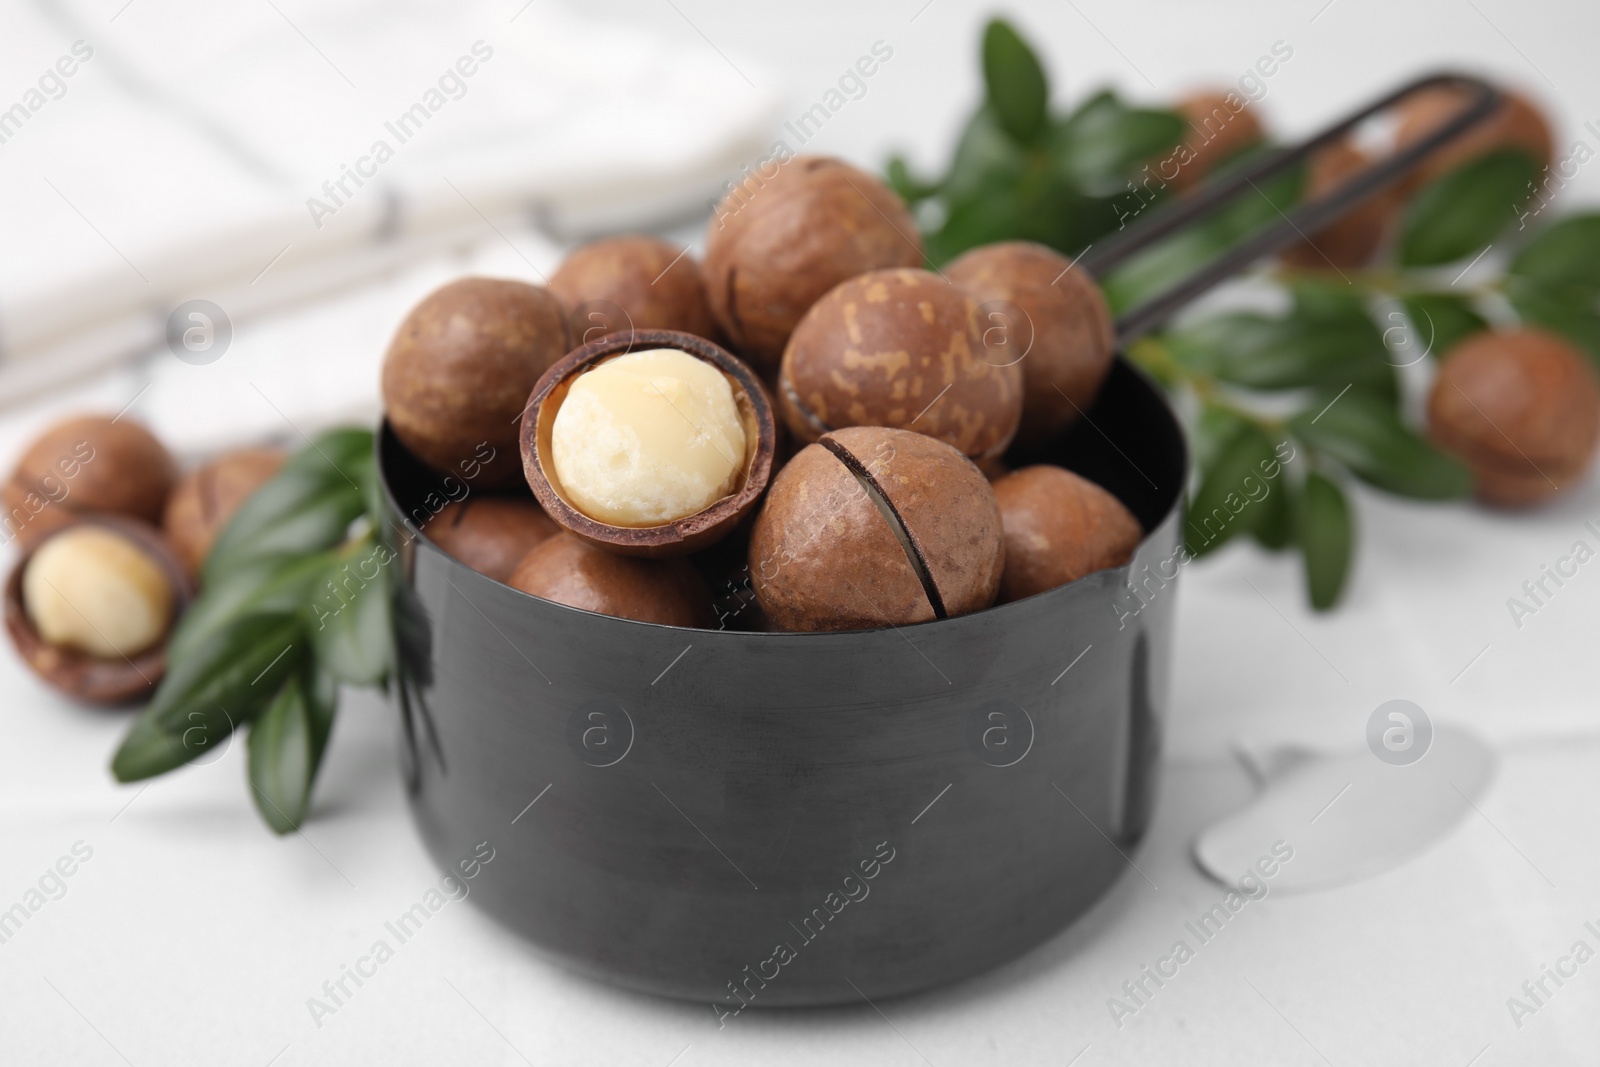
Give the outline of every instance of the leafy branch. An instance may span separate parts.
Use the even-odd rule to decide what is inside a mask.
[[[388,567],[395,554],[379,535],[383,518],[370,431],[342,428],[312,440],[238,510],[207,557],[201,575],[201,592],[173,631],[167,646],[169,669],[150,703],[127,733],[112,762],[113,774],[123,783],[157,776],[216,750],[238,729],[248,729],[248,768],[252,797],[263,819],[279,834],[296,829],[303,819],[337,711],[338,685],[385,685],[396,658],[391,620],[393,582]]]
[[[1294,548],[1302,555],[1308,599],[1319,610],[1335,605],[1347,583],[1355,546],[1355,515],[1347,487],[1358,480],[1385,492],[1421,500],[1456,500],[1474,490],[1470,470],[1429,443],[1408,419],[1407,391],[1416,384],[1401,368],[1441,356],[1476,331],[1527,323],[1557,331],[1600,360],[1600,215],[1578,215],[1550,225],[1527,209],[1541,175],[1539,162],[1519,149],[1506,148],[1466,161],[1401,201],[1394,195],[1392,232],[1375,261],[1361,266],[1263,267],[1252,281],[1279,310],[1224,310],[1195,315],[1131,345],[1127,355],[1170,391],[1185,419],[1196,463],[1185,527],[1189,551],[1201,556],[1244,533],[1272,552]],[[961,137],[943,178],[919,180],[898,157],[888,163],[889,179],[919,214],[930,261],[937,265],[976,245],[1011,239],[1036,240],[1072,257],[1174,192],[1149,180],[1149,163],[1181,142],[1189,127],[1175,112],[1134,108],[1102,90],[1063,116],[1051,116],[1049,84],[1041,63],[1015,29],[996,19],[985,30],[981,54],[986,92]],[[1302,167],[1259,184],[1258,191],[1135,257],[1099,281],[1114,312],[1126,311],[1202,266],[1306,197],[1315,183]],[[1266,147],[1259,144],[1223,164],[1223,169]]]

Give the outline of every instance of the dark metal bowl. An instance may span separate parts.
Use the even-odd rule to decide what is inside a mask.
[[[1181,432],[1160,394],[1119,360],[1092,411],[1045,453],[1013,459],[1058,461],[1118,494],[1149,531],[1131,568],[1103,572],[1023,601],[969,615],[897,629],[831,634],[781,634],[677,629],[601,616],[535,599],[473,572],[419,537],[402,550],[402,683],[396,688],[413,814],[433,858],[452,871],[488,843],[494,857],[470,884],[472,900],[566,965],[609,982],[735,1011],[743,1006],[814,1005],[898,994],[958,980],[1026,952],[1074,920],[1123,874],[1151,813],[1166,698],[1186,456]],[[391,506],[411,531],[465,482],[442,486],[384,428],[379,459]]]

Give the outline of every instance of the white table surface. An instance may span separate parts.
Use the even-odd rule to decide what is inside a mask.
[[[719,1032],[711,1010],[611,990],[554,968],[464,903],[451,903],[337,1014],[315,1025],[305,1003],[438,879],[404,815],[389,712],[369,693],[347,697],[306,832],[278,840],[261,827],[244,791],[242,748],[144,787],[116,787],[104,769],[127,718],[73,707],[41,688],[8,650],[0,654],[0,910],[20,900],[74,844],[93,854],[0,950],[0,1064],[295,1064],[337,1063],[844,1064],[1590,1064],[1600,1061],[1600,961],[1590,961],[1519,1029],[1505,1006],[1523,985],[1599,923],[1600,693],[1600,563],[1588,565],[1519,629],[1505,602],[1600,520],[1600,485],[1593,481],[1548,509],[1511,517],[1465,505],[1419,506],[1361,492],[1359,560],[1346,605],[1327,617],[1307,611],[1295,562],[1240,546],[1188,568],[1182,581],[1166,780],[1154,828],[1134,857],[1150,882],[1131,872],[1089,916],[1026,958],[949,990],[872,1007],[745,1014]],[[1422,67],[1447,59],[1485,67],[1532,87],[1555,107],[1572,141],[1600,111],[1600,70],[1591,61],[1600,11],[1576,3],[1378,2],[1119,5],[1013,5],[1072,95],[1107,79],[1143,99],[1241,69],[1278,38],[1296,48],[1265,102],[1280,129],[1297,130]],[[1188,859],[1195,832],[1245,802],[1253,788],[1229,753],[1239,737],[1354,748],[1375,705],[1399,696],[1476,730],[1497,748],[1500,768],[1476,810],[1420,858],[1362,884],[1254,904],[1120,1030],[1105,1002],[1224,892]],[[378,357],[397,318],[423,291],[466,269],[528,278],[553,266],[560,250],[535,233],[522,231],[402,270],[360,290],[241,328],[226,359],[202,369],[160,357],[0,417],[0,456],[65,408],[127,404],[187,453],[242,436],[292,435],[273,403],[304,427],[371,413]],[[631,20],[780,82],[798,113],[876,39],[894,42],[895,62],[810,145],[872,163],[897,144],[938,160],[974,89],[973,39],[984,9],[950,0],[864,6],[830,2],[759,11],[690,0],[599,0],[588,11]],[[1572,197],[1600,200],[1600,167],[1581,172]]]

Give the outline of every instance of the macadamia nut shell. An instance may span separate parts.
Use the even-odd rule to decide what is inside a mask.
[[[777,432],[771,400],[753,370],[719,346],[700,337],[674,331],[638,331],[632,334],[613,334],[574,351],[549,370],[528,399],[521,425],[521,450],[524,475],[538,502],[556,523],[579,538],[613,552],[650,557],[685,555],[710,545],[724,537],[755,508],[771,477]],[[556,415],[577,375],[631,350],[676,348],[714,366],[729,382],[744,430],[745,448],[744,467],[735,489],[703,510],[674,521],[653,526],[616,526],[593,518],[579,509],[563,488],[553,460],[552,435]]]
[[[468,277],[440,288],[414,307],[401,324],[384,359],[381,383],[386,413],[397,434],[413,452],[435,469],[460,475],[471,465],[480,489],[514,484],[519,470],[517,419],[540,376],[570,349],[566,313],[549,290],[517,281]]]
[[[784,356],[777,389],[787,428],[802,440],[815,441],[828,431],[854,426],[879,426],[914,430],[947,442],[976,460],[1000,456],[1016,434],[1023,410],[1022,367],[1008,355],[989,363],[983,345],[978,303],[971,295],[930,271],[894,268],[860,275],[832,289],[809,311],[794,332]]]
[[[924,260],[919,230],[905,205],[879,179],[837,159],[801,155],[763,163],[721,201],[713,213],[707,232],[704,272],[711,308],[731,346],[765,376],[773,375],[792,331],[811,306],[834,286],[858,274],[879,268],[920,266]]]

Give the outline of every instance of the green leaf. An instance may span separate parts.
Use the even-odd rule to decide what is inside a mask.
[[[991,195],[980,195],[952,204],[940,230],[925,235],[925,255],[930,262],[940,266],[973,247],[1004,240],[1016,239],[1023,229],[1014,193],[1008,187]]]
[[[1166,340],[1175,358],[1184,366],[1209,376],[1224,376],[1235,363],[1244,361],[1270,344],[1278,332],[1278,322],[1269,316],[1252,312],[1228,312],[1167,332]]]
[[[1414,359],[1426,354],[1441,357],[1464,338],[1489,327],[1487,321],[1477,314],[1468,298],[1446,293],[1414,293],[1401,298],[1411,328],[1400,354]]]
[[[918,183],[907,168],[890,160],[890,178],[902,195],[915,198],[935,197],[943,219],[923,234],[927,260],[936,267],[977,245],[1004,240],[1034,240],[1072,257],[1146,207],[1139,194],[1127,190],[1126,175],[1099,175],[1093,188],[1084,187],[1082,181],[1104,166],[1116,164],[1113,140],[1128,135],[1117,150],[1131,155],[1138,150],[1139,131],[1108,123],[1097,108],[1084,116],[1084,136],[1102,129],[1089,143],[1100,161],[1078,169],[1060,144],[1066,124],[1047,123],[1044,133],[1025,144],[1007,132],[992,101],[975,110],[959,138],[947,175],[938,183]],[[1134,127],[1146,121],[1149,114],[1113,105]]]
[[[913,205],[938,193],[940,189],[939,184],[925,182],[913,176],[907,163],[902,157],[895,155],[890,158],[886,166],[885,176],[888,183],[907,205]]]
[[[197,642],[233,620],[247,614],[302,612],[311,601],[314,586],[325,577],[332,556],[328,551],[307,555],[276,554],[245,560],[228,573],[216,576],[187,608],[169,639],[167,650],[168,662],[175,663],[187,657]]]
[[[1306,445],[1339,460],[1365,481],[1395,494],[1422,499],[1453,499],[1470,494],[1473,480],[1465,467],[1418,437],[1402,424],[1391,402],[1353,389],[1327,406],[1309,409],[1290,420],[1291,429]]]
[[[1168,288],[1213,260],[1234,243],[1234,236],[1224,227],[1202,223],[1188,228],[1150,249],[1135,256],[1108,276],[1103,283],[1103,289],[1113,312],[1120,314]]]
[[[1298,303],[1290,315],[1280,318],[1245,312],[1223,314],[1168,334],[1168,340],[1175,357],[1186,366],[1225,381],[1255,389],[1268,390],[1354,384],[1379,392],[1393,389],[1393,375],[1384,341],[1359,301],[1340,306],[1319,304],[1307,310]]]
[[[327,747],[337,710],[339,691],[339,681],[321,666],[313,657],[302,670],[303,687],[311,720],[312,736],[318,763]]]
[[[1366,291],[1360,287],[1340,281],[1328,281],[1308,278],[1297,280],[1291,284],[1292,317],[1307,323],[1324,323],[1342,326],[1365,323],[1370,325],[1370,318],[1366,306]]]
[[[939,265],[972,247],[1001,240],[1020,239],[1038,241],[1070,256],[1100,235],[1117,225],[1116,207],[1114,199],[1086,197],[1052,169],[1051,160],[1041,152],[1030,152],[1017,161],[1017,168],[1002,167],[980,174],[977,188],[961,192],[968,178],[953,176],[945,195],[946,219],[938,231],[925,235],[926,258]]]
[[[940,192],[954,204],[985,194],[992,194],[1011,189],[1020,181],[1027,164],[1028,152],[1006,134],[991,109],[981,106],[971,117],[958,140],[948,173]]]
[[[337,554],[323,570],[315,601],[310,604],[307,625],[318,660],[340,681],[354,685],[374,685],[384,680],[392,666],[394,637],[389,566],[396,559],[392,549],[380,542],[357,546],[356,551]]]
[[[252,614],[239,618],[197,640],[184,656],[174,660],[149,705],[131,727],[113,759],[112,770],[118,781],[133,781],[165,773],[209,751],[240,724],[256,716],[300,663],[307,643],[303,615],[298,611],[290,613]]]
[[[1101,194],[1124,191],[1130,176],[1150,158],[1181,140],[1185,129],[1184,119],[1172,112],[1130,108],[1109,91],[1103,91],[1087,100],[1077,111],[1054,129],[1050,147],[1061,171],[1083,190]]]
[[[1190,445],[1195,468],[1202,471],[1210,469],[1224,450],[1240,432],[1250,426],[1249,422],[1232,409],[1209,403],[1202,408],[1198,418],[1190,428]]]
[[[1527,322],[1562,333],[1600,360],[1600,215],[1590,214],[1566,219],[1544,230],[1530,242],[1509,266],[1504,288],[1521,317]]]
[[[391,521],[391,511],[376,460],[375,454],[357,466],[356,479],[363,497],[364,510],[370,526],[375,529],[380,529]]]
[[[982,44],[982,62],[988,102],[1002,128],[1019,143],[1030,143],[1044,126],[1049,93],[1045,71],[1033,51],[1012,26],[1001,19],[989,21],[985,29]]]
[[[1518,313],[1524,321],[1564,335],[1585,349],[1593,357],[1600,361],[1600,314],[1597,310],[1595,298],[1575,295],[1573,289],[1553,290],[1523,278],[1508,277],[1504,287]]]
[[[1585,214],[1567,218],[1544,229],[1521,251],[1508,267],[1508,273],[1549,288],[1572,288],[1592,294],[1600,293],[1600,214]]]
[[[1311,471],[1307,476],[1302,492],[1298,527],[1299,539],[1303,554],[1308,593],[1313,608],[1326,611],[1336,603],[1347,579],[1353,548],[1353,527],[1349,504],[1339,484],[1319,472]]]
[[[1264,473],[1275,460],[1275,453],[1268,435],[1253,423],[1242,423],[1203,473],[1199,487],[1190,502],[1186,518],[1186,538],[1190,552],[1198,557],[1219,547],[1235,534],[1253,529],[1262,516],[1261,498],[1252,499],[1255,485],[1268,485]]]
[[[1404,266],[1429,266],[1451,262],[1472,255],[1490,244],[1514,220],[1529,197],[1539,169],[1533,158],[1521,150],[1505,149],[1482,157],[1453,170],[1417,193],[1405,216],[1399,242],[1399,262]]]
[[[269,826],[280,835],[298,829],[307,814],[312,787],[324,752],[337,705],[337,686],[330,676],[308,663],[305,669],[286,679],[274,698],[251,725],[248,741],[248,772],[256,807]]]
[[[1262,478],[1262,482],[1268,486],[1268,494],[1250,506],[1261,508],[1250,531],[1257,542],[1270,551],[1279,551],[1287,548],[1293,540],[1295,503],[1293,484],[1287,476],[1280,476],[1277,480]]]
[[[291,457],[279,474],[256,491],[240,508],[218,538],[202,567],[201,586],[234,569],[247,559],[265,554],[302,554],[324,550],[344,540],[351,522],[365,511],[367,503],[362,484],[373,461],[371,431],[346,429],[325,433]]]

